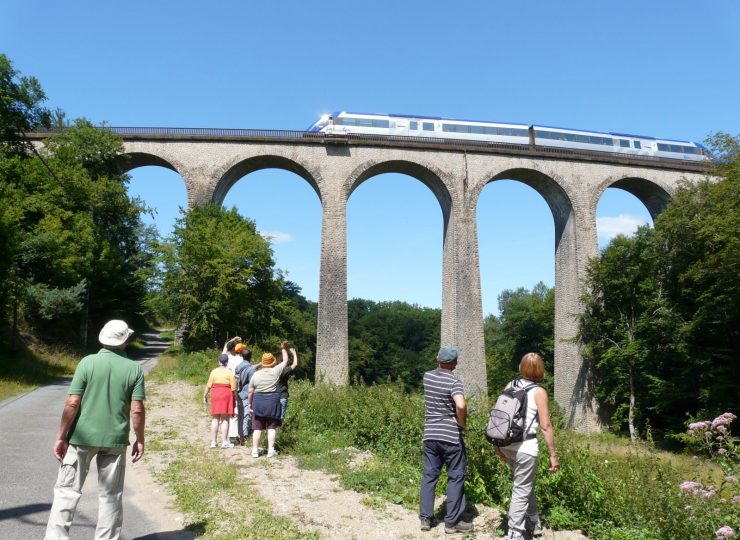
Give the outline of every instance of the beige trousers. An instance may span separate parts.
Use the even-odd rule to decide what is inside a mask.
[[[126,447],[108,448],[70,445],[60,468],[54,490],[54,498],[46,531],[45,540],[68,540],[70,529],[85,480],[89,471],[91,461],[95,456],[98,473],[98,496],[99,500],[98,519],[95,536],[95,540],[114,540],[119,538],[121,530],[123,513],[122,505],[126,458]]]

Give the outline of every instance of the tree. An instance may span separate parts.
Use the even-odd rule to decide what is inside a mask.
[[[24,136],[27,132],[44,127],[49,127],[51,122],[51,113],[40,105],[47,99],[38,80],[34,77],[21,76],[13,67],[12,63],[6,55],[0,53],[0,147],[8,154],[27,154],[31,149],[31,145]]]
[[[195,207],[188,212],[183,210],[176,224],[171,238],[165,244],[163,251],[164,276],[161,293],[164,311],[184,329],[183,344],[189,349],[202,349],[223,341],[227,334],[235,335],[237,331],[252,344],[268,339],[272,332],[282,285],[274,274],[272,252],[267,241],[257,233],[254,222],[239,215],[236,209],[227,210],[214,203]]]
[[[128,176],[121,173],[119,161],[123,151],[122,140],[108,131],[97,129],[85,120],[78,120],[69,129],[47,140],[37,156],[26,158],[12,156],[3,161],[3,188],[10,202],[3,213],[4,221],[12,226],[14,241],[10,258],[12,275],[11,288],[15,306],[21,306],[28,322],[64,340],[71,334],[79,333],[84,347],[90,327],[97,327],[102,320],[117,316],[131,319],[142,313],[145,289],[140,273],[145,262],[139,237],[142,226],[140,215],[146,209],[141,202],[130,198],[126,191]]]
[[[656,241],[661,252],[661,273],[667,298],[683,322],[681,329],[681,342],[692,365],[686,367],[681,389],[687,391],[684,399],[675,398],[675,407],[682,412],[718,414],[730,408],[737,411],[740,401],[736,380],[737,346],[740,341],[740,282],[737,277],[740,269],[740,137],[721,133],[709,137],[707,143],[717,159],[713,177],[696,184],[684,184],[673,196],[666,210],[655,221]]]
[[[617,236],[604,251],[599,259],[592,259],[587,269],[586,286],[589,292],[584,298],[585,309],[580,319],[580,339],[586,344],[584,355],[594,366],[596,373],[596,394],[602,404],[611,408],[609,414],[613,428],[619,431],[626,421],[632,441],[638,440],[638,432],[636,424],[638,413],[644,426],[647,411],[656,409],[655,392],[666,384],[662,367],[666,362],[675,361],[681,349],[672,342],[678,322],[665,297],[658,272],[660,254],[653,241],[653,231],[648,228],[641,228],[634,237]]]
[[[424,308],[398,301],[390,302],[376,302],[359,299],[351,299],[348,304],[349,334],[349,366],[351,379],[364,381],[369,384],[384,383],[390,381],[400,381],[409,388],[420,388],[423,372],[434,367],[434,360],[440,340],[440,327],[441,313],[440,309]]]
[[[597,381],[596,392],[602,403],[612,407],[610,414],[612,424],[617,430],[626,423],[633,439],[640,427],[646,428],[648,423],[658,431],[681,432],[687,415],[714,414],[727,410],[737,410],[740,400],[735,380],[737,344],[740,340],[740,285],[737,279],[740,257],[740,144],[737,138],[719,133],[708,141],[719,160],[712,177],[695,184],[684,184],[674,194],[667,208],[655,221],[655,229],[640,229],[634,238],[617,237],[588,268],[588,292],[584,299],[586,309],[580,321],[586,355],[595,365]]]
[[[547,375],[543,385],[551,389],[554,352],[554,289],[540,282],[530,291],[524,288],[503,291],[498,297],[500,316],[489,315],[484,322],[484,336],[486,344],[489,388],[496,394],[501,391],[507,382],[518,373],[518,365],[523,355],[529,352],[537,352],[544,357]]]

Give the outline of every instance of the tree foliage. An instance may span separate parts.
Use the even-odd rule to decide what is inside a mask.
[[[441,310],[421,307],[403,302],[374,302],[369,300],[353,299],[348,302],[350,375],[352,380],[360,380],[368,384],[383,383],[390,381],[402,381],[408,388],[420,388],[424,371],[434,368],[440,340]]]
[[[75,342],[81,337],[83,345],[104,319],[123,316],[133,323],[142,310],[145,291],[142,269],[152,260],[139,241],[143,203],[128,196],[126,189],[129,178],[119,169],[123,146],[120,138],[83,120],[77,120],[65,131],[44,141],[44,147],[35,151],[25,140],[25,132],[47,125],[51,115],[39,105],[45,97],[37,80],[18,76],[6,57],[0,55],[0,89],[2,125],[0,147],[0,246],[4,254],[0,266],[0,313],[6,316],[6,306],[12,306],[13,322],[19,316],[48,337]]]
[[[649,424],[660,430],[681,431],[687,414],[717,414],[725,410],[737,410],[740,401],[735,377],[737,344],[740,340],[740,286],[737,277],[740,266],[740,156],[738,138],[719,133],[709,140],[720,160],[712,177],[695,184],[683,184],[675,193],[667,208],[655,221],[655,229],[642,229],[632,238],[618,237],[590,264],[587,283],[590,293],[583,298],[587,309],[581,319],[581,335],[585,342],[587,355],[596,367],[598,396],[613,409],[609,412],[613,426],[618,429],[627,424],[630,395],[634,398],[636,423],[643,431]]]
[[[21,76],[14,68],[9,58],[5,54],[0,54],[0,146],[6,153],[17,154],[27,154],[31,149],[30,144],[24,136],[28,132],[43,127],[50,127],[52,114],[41,104],[46,100],[46,96],[38,80],[34,77]]]
[[[163,249],[164,276],[161,292],[162,311],[184,329],[183,344],[190,349],[202,349],[223,341],[228,332],[239,333],[251,343],[260,342],[269,337],[276,323],[277,303],[280,299],[281,285],[274,271],[274,263],[269,243],[258,234],[253,221],[240,216],[236,209],[226,210],[215,204],[196,206],[188,212],[183,211],[174,228],[172,236]]]
[[[484,320],[484,333],[487,361],[488,385],[492,394],[497,394],[504,388],[505,384],[518,374],[518,365],[523,355],[529,352],[536,352],[542,355],[545,361],[546,371],[545,387],[551,390],[554,353],[554,290],[541,282],[533,287],[531,291],[524,288],[503,291],[498,297],[500,316],[490,315]]]

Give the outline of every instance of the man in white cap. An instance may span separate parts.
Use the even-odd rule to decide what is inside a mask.
[[[99,340],[103,347],[97,354],[87,356],[80,361],[71,383],[53,450],[55,457],[61,464],[54,490],[54,499],[47,527],[45,540],[67,539],[91,460],[95,457],[98,470],[99,502],[98,519],[95,539],[119,539],[122,523],[122,505],[126,452],[129,441],[130,418],[136,439],[132,447],[132,462],[138,461],[144,454],[145,396],[144,377],[140,366],[129,359],[124,350],[133,332],[123,320],[110,320],[101,330]]]

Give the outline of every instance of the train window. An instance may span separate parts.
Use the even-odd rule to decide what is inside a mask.
[[[423,122],[422,125],[422,129],[425,131],[434,131],[434,124],[431,122]]]
[[[628,148],[630,147],[629,140],[619,139],[620,147],[624,148]]]
[[[641,145],[640,141],[633,141],[635,150],[636,149],[641,149]]]
[[[584,135],[576,135],[576,142],[581,143],[589,143],[589,137]]]
[[[484,133],[484,129],[483,126],[470,126],[470,133],[478,134],[482,134]]]
[[[416,121],[410,121],[410,130],[418,130],[418,122]]]

